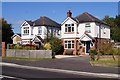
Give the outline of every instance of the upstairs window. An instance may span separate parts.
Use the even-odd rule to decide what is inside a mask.
[[[74,32],[74,24],[65,24],[65,32]]]
[[[23,27],[23,34],[25,35],[29,35],[29,27]]]
[[[38,35],[41,35],[42,33],[42,28],[40,26],[38,29]]]
[[[90,24],[85,24],[85,32],[91,33],[89,32],[91,32],[91,28],[90,30],[91,27]]]

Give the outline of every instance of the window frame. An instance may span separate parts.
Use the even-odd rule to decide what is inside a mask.
[[[73,23],[71,24],[65,24],[65,31],[66,33],[73,32],[74,32],[74,24]]]
[[[64,48],[67,49],[74,49],[74,40],[65,40],[64,43]]]
[[[38,35],[42,35],[42,27],[38,27]]]
[[[90,23],[86,23],[85,26],[85,32],[91,33],[91,27]]]
[[[23,27],[23,35],[29,35],[29,27],[27,26],[25,27]]]

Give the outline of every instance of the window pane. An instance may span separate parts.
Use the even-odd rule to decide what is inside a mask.
[[[71,27],[68,27],[68,32],[71,32]]]
[[[68,44],[68,48],[71,48],[71,44]]]
[[[67,43],[67,41],[64,42]]]
[[[67,26],[67,24],[64,25]]]
[[[74,24],[71,25],[74,26]]]
[[[65,32],[67,32],[67,27],[65,27]]]
[[[65,48],[67,48],[67,44],[65,44]]]

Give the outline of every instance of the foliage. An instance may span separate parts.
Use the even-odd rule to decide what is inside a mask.
[[[91,49],[88,51],[91,59],[92,60],[94,61],[95,60],[95,56],[97,53],[98,52],[94,49]]]
[[[115,18],[107,16],[104,17],[103,21],[107,23],[109,26],[110,24],[111,34],[111,38],[117,42],[120,42],[120,15],[116,16]]]
[[[49,38],[44,40],[44,44],[49,43],[51,44],[51,49],[54,55],[55,54],[59,54],[63,53],[64,49],[61,43],[61,40],[56,37],[49,37]],[[55,53],[54,54],[54,52],[55,52]]]
[[[52,51],[56,53],[57,54],[61,49],[62,47],[63,49],[61,42],[61,40],[55,37],[52,37],[49,42],[50,42]]]
[[[9,49],[13,49],[26,50],[36,50],[36,46],[32,45],[31,46],[25,45],[12,44],[9,44]]]
[[[44,46],[45,49],[50,50],[51,48],[51,44],[50,43],[46,43]]]
[[[2,24],[2,40],[4,42],[6,42],[6,44],[11,43],[12,43],[11,35],[12,37],[14,33],[11,26],[13,25],[9,24],[8,24],[6,20],[2,19],[2,23],[1,22],[0,24]]]

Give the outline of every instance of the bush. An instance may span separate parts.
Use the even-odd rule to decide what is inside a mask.
[[[95,60],[95,56],[97,53],[98,52],[94,49],[91,49],[88,51],[90,56],[91,60]]]
[[[51,48],[51,44],[50,43],[46,43],[44,46],[45,49],[50,50]]]

